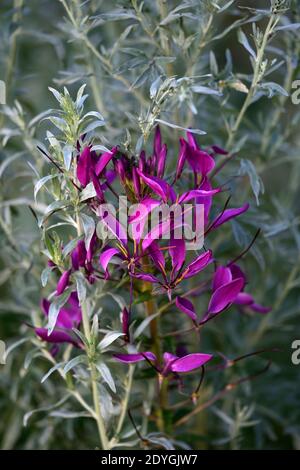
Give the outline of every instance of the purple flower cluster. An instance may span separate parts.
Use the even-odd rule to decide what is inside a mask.
[[[169,220],[160,222],[142,237],[142,233],[153,210],[163,204],[202,204],[204,208],[204,232],[206,237],[227,222],[247,211],[249,203],[237,208],[225,208],[216,214],[212,203],[222,192],[221,188],[212,186],[218,158],[226,158],[227,152],[216,145],[204,149],[199,146],[191,133],[187,132],[187,139],[180,138],[176,170],[166,177],[167,156],[168,152],[167,145],[163,144],[159,127],[156,127],[152,154],[148,158],[143,150],[138,158],[127,155],[117,147],[98,156],[89,144],[81,147],[76,164],[78,191],[82,191],[89,183],[94,189],[94,196],[86,201],[86,206],[116,236],[114,241],[104,242],[98,239],[95,232],[87,246],[83,239],[79,240],[76,247],[71,253],[67,265],[60,269],[60,276],[57,284],[56,295],[60,295],[68,288],[71,292],[67,305],[60,310],[54,331],[48,336],[46,328],[36,328],[36,333],[44,340],[55,344],[65,342],[80,346],[69,332],[74,327],[79,327],[81,320],[81,312],[74,286],[73,274],[80,269],[90,284],[96,283],[99,278],[108,282],[121,279],[127,273],[131,300],[128,309],[123,309],[122,324],[125,348],[132,346],[129,329],[131,319],[132,301],[136,293],[141,291],[141,285],[149,292],[167,296],[166,302],[175,302],[176,307],[190,318],[196,330],[227,309],[233,304],[253,312],[266,313],[270,310],[256,303],[251,294],[245,292],[247,282],[245,274],[234,261],[224,266],[218,263],[212,251],[204,249],[190,261],[186,247],[186,240],[175,236],[175,221]],[[186,372],[200,367],[212,358],[211,354],[193,353],[178,357],[165,351],[162,361],[152,351],[115,354],[115,359],[121,362],[131,363],[146,360],[151,362],[161,376]],[[129,215],[127,223],[138,228],[134,240],[129,240],[122,224],[104,209],[108,194],[116,196],[121,189],[132,204],[142,204],[143,212]],[[204,290],[211,295],[207,305],[199,318],[192,303],[183,293],[183,282],[199,275],[203,276],[207,273]],[[49,309],[49,301],[43,300],[43,310],[47,316]],[[162,236],[167,227],[171,233],[166,241]],[[190,188],[182,193],[177,188],[184,185]]]

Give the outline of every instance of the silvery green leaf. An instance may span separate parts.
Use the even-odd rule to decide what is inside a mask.
[[[206,133],[206,132],[199,129],[186,128],[169,122],[159,119],[154,120],[159,123],[167,126],[173,128],[183,130],[196,134],[201,135],[205,135]]]
[[[43,287],[45,287],[47,284],[49,276],[51,273],[53,269],[53,267],[52,266],[48,266],[42,271],[41,276],[41,282]]]
[[[136,340],[143,332],[151,322],[151,321],[159,315],[159,313],[154,313],[156,314],[153,314],[144,319],[135,331],[133,337],[134,340]]]
[[[155,81],[151,84],[150,91],[150,98],[153,99],[156,95],[158,90],[161,83],[161,76],[157,77]]]
[[[44,118],[50,114],[55,112],[55,110],[53,109],[49,109],[47,110],[42,112],[37,115],[31,120],[30,120],[28,124],[28,128],[30,128],[32,127]]]
[[[277,31],[296,30],[300,28],[300,23],[290,23],[285,25],[276,27],[274,31],[276,32]]]
[[[220,91],[216,90],[215,89],[200,85],[193,85],[191,88],[192,91],[196,93],[203,94],[211,95],[222,96],[222,94]]]
[[[141,135],[138,140],[136,144],[135,152],[137,155],[140,154],[141,151],[144,143],[144,137],[145,136]]]
[[[95,27],[101,24],[105,23],[109,21],[116,21],[132,19],[133,20],[137,20],[136,15],[133,9],[129,9],[117,8],[115,10],[95,16],[90,17],[94,21],[93,26],[94,27]]]
[[[70,254],[71,252],[76,246],[78,242],[81,238],[82,237],[76,237],[73,239],[65,245],[62,251],[63,258],[64,258]]]
[[[171,441],[165,437],[157,433],[151,433],[146,436],[146,437],[148,441],[152,443],[160,446],[167,450],[175,450],[175,449]]]
[[[218,11],[217,13],[219,14],[224,12],[225,11],[232,5],[235,0],[230,0],[222,7],[215,3],[213,3],[213,7],[214,5],[215,7]]]
[[[82,354],[82,355],[77,356],[66,363],[63,370],[64,370],[65,373],[67,373],[72,369],[78,365],[80,364],[87,363],[87,356]]]
[[[40,348],[35,348],[31,350],[25,355],[24,364],[24,369],[27,371],[33,360],[34,359],[38,357],[44,357],[44,356],[40,350]]]
[[[57,101],[61,104],[62,100],[62,96],[60,92],[59,92],[55,89],[52,87],[48,87],[49,91],[53,94]]]
[[[97,339],[98,335],[99,327],[98,315],[96,314],[93,316],[92,325],[91,331],[92,337]]]
[[[5,158],[3,162],[1,163],[0,168],[0,178],[1,178],[6,168],[17,159],[23,156],[24,156],[24,151],[16,153],[10,156]]]
[[[126,305],[125,301],[124,300],[120,295],[116,294],[113,292],[106,292],[102,294],[101,293],[100,297],[107,295],[111,296],[115,302],[119,305],[121,311],[123,310]]]
[[[219,72],[218,67],[217,61],[215,55],[213,51],[210,51],[210,69],[213,75],[217,76]]]
[[[83,84],[78,90],[76,98],[76,108],[79,109],[81,108],[82,104],[82,98],[86,85],[87,84]]]
[[[82,120],[86,119],[88,117],[96,117],[99,121],[104,122],[104,118],[101,114],[100,112],[96,111],[91,111],[87,113],[83,116]]]
[[[83,274],[79,271],[78,271],[74,273],[74,275],[76,283],[76,288],[78,296],[79,304],[82,305],[86,298],[87,288],[86,280]]]
[[[244,32],[240,29],[238,32],[238,37],[239,43],[243,45],[244,47],[254,59],[255,61],[257,57],[255,52],[251,46],[249,42],[247,37]]]
[[[82,191],[80,195],[80,201],[82,202],[88,199],[92,198],[96,196],[96,192],[94,187],[93,184],[94,183],[89,183]]]
[[[94,121],[89,124],[88,125],[82,132],[84,134],[85,134],[94,130],[97,128],[102,127],[106,124],[105,123],[104,121]]]
[[[73,147],[68,145],[63,148],[63,154],[64,162],[66,170],[69,170],[71,166],[73,151]]]
[[[151,68],[148,64],[143,70],[141,74],[135,79],[131,86],[133,89],[141,87],[149,78],[150,74],[150,68]]]
[[[81,331],[75,328],[72,328],[72,330],[81,341],[87,348],[89,347],[89,343],[87,339]]]
[[[62,367],[65,363],[66,362],[60,362],[56,364],[51,368],[50,368],[46,374],[42,377],[41,382],[42,383],[43,383],[48,379],[51,374]]]
[[[52,123],[56,127],[63,132],[65,131],[66,127],[66,121],[63,119],[56,116],[49,116],[51,117],[47,117],[44,119],[49,119]]]
[[[41,227],[46,219],[53,213],[61,209],[66,207],[68,204],[67,205],[65,201],[63,201],[57,200],[59,201],[55,201],[45,208],[45,210],[44,214],[39,223],[40,228]]]
[[[5,360],[6,360],[8,356],[13,350],[17,348],[21,345],[30,340],[29,338],[23,338],[13,343],[6,349],[5,356]]]
[[[255,196],[257,205],[259,205],[259,194],[264,192],[264,188],[263,183],[257,172],[255,167],[251,161],[242,159],[241,162],[239,173],[241,175],[247,175],[249,178],[251,187],[253,192]]]
[[[119,414],[119,408],[115,407],[114,407],[111,395],[103,384],[99,383],[99,392],[101,407],[101,414],[104,420],[107,421],[114,415],[115,415]]]
[[[114,380],[110,371],[106,364],[105,364],[102,362],[96,364],[96,367],[105,383],[107,383],[111,390],[115,393],[116,393],[116,388]]]
[[[58,147],[56,148],[60,149],[60,147],[61,147],[59,142],[55,136],[54,136],[52,132],[48,131],[46,132],[48,143],[49,141],[50,146],[54,147]]]
[[[54,404],[39,408],[32,410],[28,412],[24,415],[23,421],[23,425],[26,427],[28,423],[28,421],[33,414],[40,412],[45,412],[50,411],[60,406],[66,402],[70,397],[71,396],[70,393],[67,393],[64,397]]]
[[[48,336],[52,333],[55,327],[58,315],[60,310],[64,305],[67,301],[71,293],[67,290],[60,295],[55,297],[53,301],[51,303],[49,310],[47,327],[48,331]]]
[[[81,215],[80,213],[80,218],[84,232],[85,236],[85,246],[88,251],[90,244],[90,243],[93,236],[95,232],[96,227],[95,222],[93,218],[83,213]]]
[[[98,346],[101,351],[102,349],[102,351],[112,344],[115,341],[120,337],[125,335],[121,332],[110,332],[105,335],[105,336],[100,342]]]
[[[103,145],[99,144],[95,145],[93,145],[91,149],[93,151],[109,152],[109,149]]]
[[[56,174],[50,174],[43,177],[38,181],[37,182],[34,187],[34,197],[36,200],[37,195],[40,190],[46,183],[54,178],[55,178],[60,175]]]
[[[49,416],[52,417],[68,419],[85,418],[83,417],[90,418],[91,416],[91,414],[85,411],[74,411],[74,412],[67,410],[59,410],[57,411],[53,411],[49,413]]]
[[[272,98],[273,96],[278,94],[281,95],[288,97],[289,95],[287,91],[280,85],[276,83],[272,82],[265,82],[260,84],[260,89],[265,90],[267,91],[269,98]]]

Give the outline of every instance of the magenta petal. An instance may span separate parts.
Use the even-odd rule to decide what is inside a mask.
[[[171,367],[170,367],[173,362],[178,359],[178,356],[168,352],[165,352],[163,355],[163,367],[162,374],[163,376],[167,376],[169,371],[170,371]]]
[[[225,210],[221,216],[216,217],[215,221],[212,224],[212,228],[216,228],[223,224],[231,219],[236,217],[247,211],[249,208],[249,204],[247,203],[242,206],[243,207],[238,208],[230,209]]]
[[[71,270],[67,270],[69,271],[65,271],[61,276],[57,284],[56,293],[56,295],[61,295],[67,287],[68,286],[71,272]]]
[[[193,262],[189,264],[184,272],[184,276],[182,276],[186,279],[191,277],[195,275],[205,268],[212,260],[212,254],[211,250],[209,250],[202,254],[198,257]]]
[[[207,225],[212,204],[212,198],[211,194],[206,196],[200,196],[196,199],[196,203],[199,204],[203,204],[204,206],[204,219],[205,225]],[[199,189],[202,190],[208,191],[212,190],[212,187],[208,178],[204,178]]]
[[[269,313],[272,309],[271,307],[266,307],[261,305],[254,302],[254,303],[249,306],[249,308],[255,312],[263,314]]]
[[[215,166],[215,162],[212,156],[210,155],[206,152],[199,150],[198,151],[194,153],[194,161],[196,161],[195,165],[196,169],[196,171],[200,172],[204,177],[211,171],[212,171]]]
[[[114,354],[113,356],[119,361],[125,363],[134,363],[142,361],[146,360],[144,359],[146,358],[151,361],[156,361],[156,356],[151,352],[146,352],[142,354],[141,353],[131,354]]]
[[[170,371],[180,373],[184,372],[188,372],[192,370],[196,369],[200,367],[212,359],[213,356],[209,354],[196,353],[194,354],[189,354],[174,361],[170,366]]]
[[[146,224],[148,220],[148,216],[155,208],[161,204],[158,200],[150,198],[145,198],[138,204],[135,213],[131,214],[128,219],[128,223],[132,225],[131,229],[133,236],[137,243],[138,243],[144,234],[144,229]]]
[[[152,244],[152,242],[159,239],[163,234],[169,230],[170,230],[170,222],[169,217],[168,219],[161,223],[156,225],[151,231],[146,234],[142,243],[142,247],[143,251],[146,251],[148,247]]]
[[[72,292],[69,298],[67,303],[64,307],[60,309],[57,319],[56,326],[62,328],[71,329],[80,325],[82,319],[82,315],[81,310],[78,299],[77,292]]]
[[[99,176],[116,153],[117,151],[117,147],[114,147],[111,151],[107,152],[106,152],[100,156],[98,161],[95,166],[95,172],[97,176]]]
[[[181,175],[184,165],[186,158],[186,153],[187,145],[185,140],[181,138],[180,141],[180,149],[177,163],[176,174],[176,179],[178,179]]]
[[[170,193],[170,186],[164,181],[160,179],[160,178],[147,176],[138,169],[137,168],[137,172],[142,179],[156,194],[160,196],[165,203],[166,203],[169,197]]]
[[[130,315],[126,307],[125,306],[122,312],[122,331],[125,335],[126,342],[127,341],[129,341],[129,331]]]
[[[50,343],[70,343],[77,347],[79,346],[79,343],[74,340],[69,334],[62,331],[60,331],[54,330],[48,337],[48,330],[45,328],[35,328],[35,333],[43,340]]]
[[[185,248],[185,242],[183,239],[179,239],[171,238],[169,242],[169,251],[168,249],[171,258],[173,270],[176,274],[181,268],[185,260],[186,251]]]
[[[115,248],[109,248],[100,254],[99,260],[100,264],[105,272],[107,271],[107,267],[112,257],[119,253],[119,250]]]
[[[247,279],[245,274],[239,266],[235,264],[230,264],[229,266],[231,271],[232,277],[232,279],[241,278],[245,279],[244,280],[244,286],[247,282]]]
[[[160,178],[162,178],[164,174],[165,170],[166,161],[167,151],[167,146],[164,144],[161,150],[158,155],[157,168],[157,176]]]
[[[79,267],[84,267],[85,265],[87,253],[85,246],[85,242],[83,240],[79,240],[77,244],[78,259],[78,263]]]
[[[222,266],[219,266],[216,270],[213,279],[213,287],[212,285],[213,291],[214,291],[220,287],[225,284],[227,284],[232,281],[232,274],[230,268]]]
[[[227,308],[230,304],[234,302],[237,296],[243,288],[244,284],[243,279],[236,279],[220,287],[213,293],[209,303],[208,310],[208,314],[216,314]]]
[[[205,198],[210,197],[220,192],[220,191],[219,187],[215,189],[205,190],[203,189],[191,190],[187,192],[182,194],[179,198],[178,203],[186,203],[192,199],[199,198]]]
[[[158,283],[160,282],[158,278],[157,279],[154,275],[147,273],[135,273],[131,275],[135,278],[148,282],[154,283]]]
[[[148,251],[154,263],[159,270],[163,270],[161,269],[165,267],[165,260],[164,255],[160,247],[156,241],[153,241],[150,246],[149,245]]]
[[[132,178],[134,191],[137,197],[141,196],[140,195],[141,186],[140,185],[140,180],[139,176],[135,167],[133,167],[132,172]]]
[[[105,199],[104,196],[103,190],[102,189],[102,185],[101,185],[99,180],[94,171],[91,171],[91,179],[97,196],[100,202],[103,203]]]
[[[67,307],[69,312],[69,314],[72,318],[75,325],[79,325],[81,323],[82,317],[81,309],[78,298],[78,294],[75,290],[74,292],[72,292],[69,298],[67,303]]]
[[[90,241],[89,246],[87,250],[86,256],[86,260],[89,264],[92,261],[93,255],[97,245],[97,238],[96,231],[95,231]]]
[[[48,315],[50,306],[50,302],[46,299],[43,299],[41,303],[41,306],[42,310],[47,317]]]
[[[170,362],[174,362],[173,361],[178,359],[178,356],[175,355],[171,353],[167,352],[166,351],[163,355],[163,359],[165,367],[166,366],[168,366]]]
[[[222,148],[216,145],[212,145],[211,147],[213,151],[217,154],[224,155],[228,155],[228,152]]]
[[[75,326],[73,322],[72,316],[67,308],[62,308],[59,312],[56,323],[56,327],[60,328],[71,329]]]
[[[198,145],[194,136],[193,133],[192,133],[188,131],[187,134],[187,135],[189,146],[191,146],[191,148],[195,150],[199,149]]]
[[[127,233],[123,226],[122,225],[113,214],[110,213],[107,209],[106,205],[100,205],[97,209],[97,214],[99,217],[101,221],[110,232],[115,237],[125,246],[127,245]]]
[[[249,294],[244,292],[240,292],[237,296],[235,300],[234,301],[235,304],[242,305],[251,305],[254,303],[254,299],[253,299],[252,295]]]
[[[160,201],[157,200],[149,197],[146,197],[137,205],[137,209],[134,214],[130,215],[127,222],[131,223],[136,222],[140,222],[149,215],[150,212],[158,206],[160,205]]]
[[[196,144],[191,145],[188,143],[186,151],[186,156],[187,160],[193,171],[199,173],[205,177],[215,166],[215,162],[212,156],[196,147]]]
[[[186,314],[194,321],[198,320],[197,319],[197,316],[193,305],[190,301],[182,297],[177,297],[176,300],[176,305],[180,310]]]
[[[90,174],[92,163],[91,153],[89,147],[85,147],[79,157],[76,170],[77,172],[77,177],[80,183],[83,187],[86,187],[90,180]]]

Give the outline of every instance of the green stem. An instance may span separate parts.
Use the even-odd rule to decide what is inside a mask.
[[[229,137],[226,146],[227,149],[231,149],[234,142],[235,137],[243,120],[245,114],[247,110],[251,103],[252,99],[255,94],[258,85],[261,79],[261,69],[264,57],[266,47],[271,33],[279,20],[278,16],[272,14],[270,18],[264,33],[261,45],[257,53],[256,61],[254,71],[252,82],[247,96],[240,111],[232,128],[231,128]]]
[[[101,412],[100,401],[97,380],[97,370],[95,366],[94,359],[94,353],[92,345],[92,339],[89,316],[88,311],[88,307],[87,300],[81,303],[82,317],[83,328],[84,334],[89,344],[88,350],[86,351],[89,363],[92,391],[93,401],[95,414],[95,418],[97,425],[101,446],[103,450],[109,450],[109,443],[106,432],[105,425]],[[82,233],[82,229],[78,214],[77,215],[77,232],[79,237]]]

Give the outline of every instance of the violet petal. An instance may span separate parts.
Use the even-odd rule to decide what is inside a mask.
[[[170,366],[170,371],[180,373],[184,372],[188,372],[195,369],[199,368],[206,363],[211,360],[213,356],[209,354],[196,353],[194,354],[189,354],[178,359],[173,362]]]
[[[151,352],[144,352],[143,354],[139,353],[133,354],[115,354],[112,356],[120,362],[127,363],[134,363],[138,362],[143,361],[145,360],[145,356],[148,360],[152,361],[156,361],[156,356]]]
[[[176,300],[176,306],[183,312],[187,315],[194,321],[198,320],[197,319],[197,317],[193,304],[189,300],[182,297],[177,297]]]
[[[219,313],[231,305],[235,300],[238,295],[242,289],[244,284],[242,279],[236,279],[220,287],[213,293],[209,303],[208,310],[208,314],[215,314]]]

